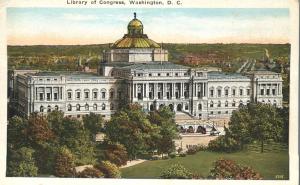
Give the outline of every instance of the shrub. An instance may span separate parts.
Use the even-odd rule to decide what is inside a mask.
[[[180,153],[179,156],[182,157],[186,157],[186,153]]]
[[[170,154],[169,155],[170,158],[175,158],[176,157],[176,153],[172,153]]]
[[[240,146],[238,142],[232,138],[230,137],[220,136],[214,140],[211,140],[208,145],[208,149],[212,151],[223,152],[232,152],[236,151],[240,149]]]
[[[95,167],[100,170],[102,172],[103,172],[105,178],[121,178],[121,173],[118,167],[114,164],[108,161],[101,161],[103,162],[99,162],[101,163]]]
[[[104,176],[104,174],[99,170],[95,168],[86,168],[86,169],[76,174],[77,177],[84,178],[99,178]]]
[[[152,156],[151,160],[158,160],[162,158],[159,156]]]
[[[188,179],[192,178],[192,173],[190,172],[185,168],[181,165],[179,164],[175,164],[173,165],[168,168],[164,170],[163,171],[161,177],[161,178],[168,179]]]
[[[178,153],[181,153],[183,150],[180,146],[177,150]]]
[[[192,155],[197,153],[197,147],[192,147],[188,148],[187,152],[185,152],[189,155]]]
[[[117,166],[126,165],[127,163],[128,157],[126,149],[123,145],[119,144],[107,144],[106,149],[104,152],[105,158],[107,160],[117,165]]]
[[[55,157],[55,168],[54,172],[56,176],[61,177],[72,177],[74,173],[74,157],[73,155],[68,148],[64,147],[60,147],[62,148],[59,148],[57,153]]]
[[[201,145],[197,145],[197,150],[200,151],[204,151],[208,149],[208,147],[204,145],[200,144]]]
[[[248,179],[257,180],[262,179],[259,173],[255,172],[252,168],[248,167],[244,167],[237,164],[233,161],[232,160],[218,159],[214,164],[214,168],[210,171],[210,175],[209,178],[216,179],[235,179],[244,180]]]

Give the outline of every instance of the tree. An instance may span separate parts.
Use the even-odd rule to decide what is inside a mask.
[[[103,128],[104,121],[101,115],[93,113],[91,113],[89,114],[84,116],[83,119],[84,127],[87,129],[94,135],[102,131],[103,129]]]
[[[57,152],[55,156],[55,169],[54,174],[59,177],[73,177],[74,175],[74,157],[70,150],[68,148],[64,147],[60,147]]]
[[[128,153],[130,159],[136,158],[136,156],[143,153],[148,152],[152,149],[150,144],[152,141],[152,137],[153,133],[159,132],[157,126],[153,125],[149,122],[145,113],[141,109],[139,105],[134,104],[132,105],[128,105],[128,108],[120,111],[113,115],[111,119],[105,126],[105,132],[107,140],[115,143],[119,143],[125,146]]]
[[[75,160],[76,164],[80,165],[89,164],[94,164],[96,160],[94,156],[95,156],[94,147],[94,143],[91,139],[90,134],[91,133],[84,129],[82,125],[79,121],[74,119],[64,118],[63,121],[63,126],[61,132],[60,142],[59,142],[61,146],[67,146],[71,151],[75,157]]]
[[[191,179],[192,177],[192,173],[183,166],[179,164],[173,164],[173,165],[163,170],[161,176],[159,177],[166,179]]]
[[[240,107],[238,111],[233,111],[233,113],[230,119],[229,125],[229,129],[227,130],[226,137],[231,137],[240,144],[241,149],[243,149],[243,146],[251,141],[251,136],[249,131],[250,129],[250,123],[252,119],[250,114],[248,111],[247,107]]]
[[[56,136],[61,137],[62,132],[63,128],[64,112],[55,110],[47,114],[47,118],[48,124],[51,129],[55,134]]]
[[[121,173],[118,167],[114,164],[108,161],[101,161],[100,164],[96,165],[96,169],[97,168],[102,172],[103,172],[105,178],[121,178]]]
[[[34,147],[34,146],[44,144],[44,143],[49,141],[54,138],[54,134],[48,125],[48,123],[44,116],[40,115],[36,113],[32,113],[34,114],[31,114],[28,120],[28,125],[26,129],[26,135],[29,140],[30,144]]]
[[[105,159],[117,165],[117,166],[126,165],[127,163],[128,157],[126,149],[123,145],[119,144],[106,144],[104,153],[105,157]]]
[[[282,118],[279,117],[275,107],[272,106],[267,104],[258,104],[256,105],[250,104],[248,108],[249,110],[250,115],[252,119],[249,126],[251,134],[252,137],[257,140],[260,141],[261,145],[261,152],[265,151],[264,150],[264,142],[269,139],[278,139],[278,138],[282,132],[283,127],[283,123]]]
[[[14,148],[19,148],[25,145],[26,144],[26,140],[25,136],[24,131],[27,126],[27,121],[17,116],[15,116],[10,119],[9,119],[7,127],[7,147],[11,149]]]
[[[154,137],[153,141],[155,141],[155,145],[158,150],[158,153],[168,153],[168,154],[174,151],[175,149],[175,145],[173,139],[175,139],[179,137],[178,129],[177,129],[175,121],[175,113],[170,110],[169,107],[164,106],[159,109],[160,110],[150,112],[148,118],[151,123],[158,126],[159,130],[159,135],[154,135]]]
[[[35,164],[35,161],[33,156],[34,150],[30,148],[25,147],[21,147],[21,148],[15,151],[10,152],[7,161],[7,176],[28,177],[38,176],[37,175],[37,173],[38,169]]]

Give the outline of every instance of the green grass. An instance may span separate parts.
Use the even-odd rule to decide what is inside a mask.
[[[275,175],[283,175],[283,179],[289,179],[289,158],[287,150],[280,150],[275,152],[270,152],[260,153],[253,151],[245,151],[233,153],[219,153],[215,152],[201,151],[194,155],[188,155],[185,157],[177,157],[172,159],[151,161],[147,161],[143,163],[127,168],[121,169],[123,179],[124,178],[159,178],[162,171],[164,169],[175,163],[181,164],[194,173],[200,174],[205,177],[208,176],[209,172],[213,165],[213,162],[220,158],[229,159],[233,160],[242,165],[250,166],[257,171],[262,175],[263,179],[276,179]]]

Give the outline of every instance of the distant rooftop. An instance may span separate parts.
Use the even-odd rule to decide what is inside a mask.
[[[161,62],[163,63],[157,62],[153,62],[149,63],[146,63],[136,64],[128,66],[122,67],[122,69],[129,69],[138,70],[153,69],[164,70],[181,69],[190,69],[190,67],[188,67],[181,65],[176,64],[169,62]]]
[[[250,78],[239,73],[228,73],[220,72],[212,71],[207,73],[208,75],[208,79],[248,79]]]

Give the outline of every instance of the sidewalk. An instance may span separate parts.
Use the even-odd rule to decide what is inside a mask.
[[[124,168],[136,165],[137,164],[143,163],[144,162],[148,160],[141,159],[137,159],[137,160],[128,161],[126,165],[120,167],[120,168]]]

